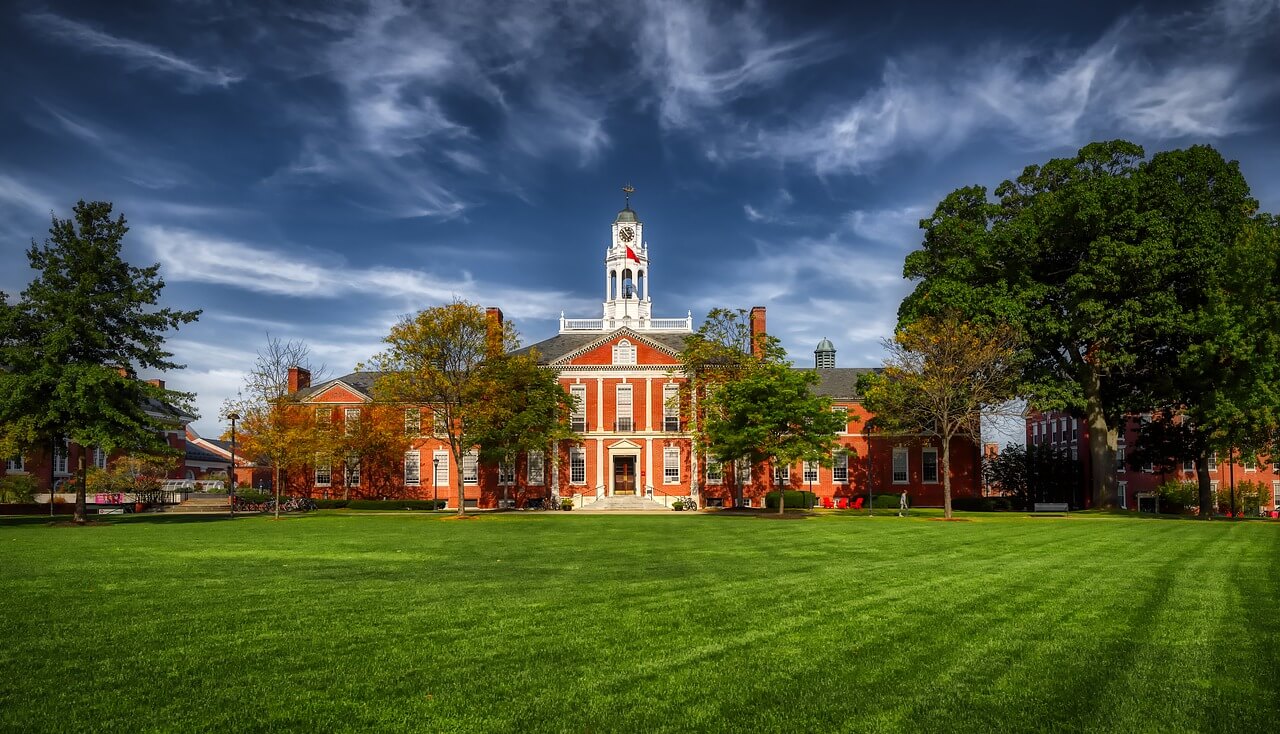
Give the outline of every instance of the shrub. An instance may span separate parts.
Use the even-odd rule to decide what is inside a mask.
[[[900,495],[896,494],[879,494],[873,496],[872,503],[872,507],[876,509],[897,509],[900,505]]]
[[[816,502],[816,496],[812,493],[807,491],[787,490],[785,493],[785,508],[809,508],[815,506]],[[779,493],[776,491],[771,491],[765,497],[767,509],[777,509]]]
[[[1237,482],[1235,488],[1235,507],[1237,512],[1243,511],[1246,516],[1257,516],[1261,507],[1270,507],[1272,498],[1270,488],[1261,482],[1245,479]],[[1224,513],[1229,511],[1231,506],[1231,489],[1228,485],[1219,487],[1218,500],[1219,506]]]
[[[8,475],[0,479],[0,503],[31,503],[37,490],[36,482],[32,477],[25,475]]]
[[[249,489],[236,489],[236,497],[245,502],[258,504],[266,502],[268,499],[272,499],[272,495],[266,492]]]
[[[431,510],[444,508],[446,500],[350,500],[345,505],[346,509],[361,510]]]
[[[980,512],[1012,511],[1013,502],[1011,498],[1002,496],[992,496],[990,497],[953,497],[952,502],[952,510]]]
[[[671,509],[678,511],[682,511],[684,508],[684,504],[681,500],[677,500],[671,504]]]
[[[1198,508],[1198,486],[1195,482],[1171,480],[1160,485],[1156,491],[1159,497],[1159,512],[1169,514],[1183,514],[1190,508]]]
[[[314,502],[317,509],[339,509],[347,507],[350,501],[341,499],[315,499]]]

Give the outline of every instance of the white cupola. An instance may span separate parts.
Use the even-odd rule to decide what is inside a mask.
[[[628,327],[646,329],[651,318],[651,303],[649,291],[649,264],[647,246],[643,238],[643,225],[629,205],[629,198],[634,189],[627,185],[623,190],[626,196],[625,206],[617,215],[612,226],[612,240],[605,257],[605,276],[606,294],[603,317],[610,328]]]

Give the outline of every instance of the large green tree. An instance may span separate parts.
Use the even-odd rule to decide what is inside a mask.
[[[846,415],[832,411],[832,400],[813,391],[820,378],[815,371],[792,369],[778,340],[764,333],[752,333],[748,312],[719,309],[710,312],[698,332],[688,339],[681,358],[691,398],[686,402],[693,413],[690,423],[695,443],[708,455],[725,464],[746,459],[752,467],[768,461],[789,465],[802,459],[830,467],[838,444],[836,434],[846,428]],[[779,513],[784,512],[785,502],[779,501]]]
[[[454,462],[459,515],[465,514],[463,456],[478,448],[477,423],[472,420],[486,407],[480,403],[493,397],[488,384],[493,372],[485,368],[486,359],[500,357],[518,347],[518,337],[511,325],[499,322],[478,305],[457,301],[423,310],[398,322],[385,339],[386,349],[372,358],[372,368],[381,373],[374,385],[374,396],[379,402],[412,406],[430,405],[445,431]]]
[[[1206,146],[1157,154],[1147,161],[1142,147],[1122,140],[1088,144],[1074,156],[1027,167],[1016,179],[1000,184],[992,201],[983,186],[964,187],[949,194],[921,225],[925,232],[923,247],[907,256],[903,275],[919,282],[899,310],[900,326],[954,308],[971,320],[1009,323],[1025,336],[1029,358],[1021,374],[1020,391],[1039,408],[1067,410],[1081,416],[1088,427],[1094,504],[1108,506],[1116,504],[1115,453],[1119,421],[1126,415],[1164,402],[1159,370],[1187,347],[1187,327],[1208,299],[1209,275],[1221,264],[1222,255],[1257,206],[1237,166]]]
[[[558,382],[556,371],[538,366],[536,354],[504,354],[487,358],[479,368],[479,377],[470,385],[474,393],[468,402],[471,406],[467,418],[468,431],[477,445],[481,462],[490,465],[506,465],[514,472],[519,456],[536,450],[554,459],[559,441],[579,438],[570,428],[570,417],[574,407],[572,398]],[[504,484],[502,488],[505,496],[509,486]]]
[[[170,370],[181,368],[164,347],[164,333],[196,320],[200,312],[156,307],[164,284],[157,264],[139,268],[121,258],[122,240],[128,229],[124,216],[112,217],[111,203],[79,201],[69,219],[54,218],[45,244],[32,243],[26,255],[37,275],[14,304],[0,313],[0,366],[0,426],[5,442],[13,451],[50,447],[66,438],[84,447],[97,446],[108,452],[121,449],[144,452],[168,451],[159,420],[148,408],[149,401],[162,401],[190,412],[189,395],[167,391],[135,378],[138,369]],[[85,485],[82,466],[81,481],[76,483],[75,520],[85,521]]]

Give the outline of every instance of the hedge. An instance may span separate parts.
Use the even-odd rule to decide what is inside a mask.
[[[986,512],[1009,511],[1013,510],[1011,498],[999,496],[987,497],[952,497],[952,509],[962,511]]]
[[[337,499],[315,499],[314,502],[317,509],[337,509],[346,508],[351,500]]]
[[[274,498],[272,494],[268,492],[248,489],[237,489],[234,494],[238,499],[244,502],[260,504]]]
[[[444,509],[446,505],[446,500],[351,500],[345,504],[347,509],[358,510],[423,510]]]
[[[785,493],[785,508],[803,508],[807,509],[816,506],[816,495],[807,491],[787,490]],[[778,491],[771,491],[766,496],[766,509],[777,509],[778,505]]]

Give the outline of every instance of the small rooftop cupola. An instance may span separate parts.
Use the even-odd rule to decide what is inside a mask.
[[[828,339],[824,337],[818,344],[814,351],[815,357],[815,369],[833,369],[836,365],[836,350],[832,342]]]

